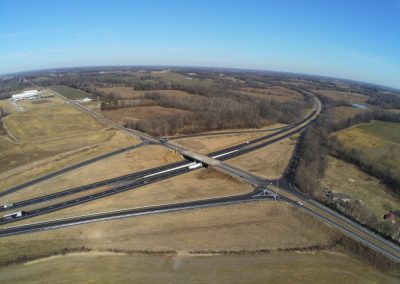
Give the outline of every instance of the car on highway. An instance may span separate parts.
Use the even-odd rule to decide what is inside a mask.
[[[300,206],[303,206],[303,203],[300,201],[296,201],[296,204]]]
[[[3,205],[3,208],[6,209],[12,208],[14,205],[14,203],[7,203]]]

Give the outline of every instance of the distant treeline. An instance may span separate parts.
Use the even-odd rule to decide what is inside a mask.
[[[396,123],[400,123],[400,114],[393,112],[385,110],[372,110],[370,111],[364,112],[356,114],[355,116],[339,122],[334,123],[330,123],[329,132],[335,132],[352,126],[353,125],[363,123],[368,123],[374,120],[379,120],[383,121]]]
[[[6,79],[0,80],[0,100],[2,99],[6,99],[10,98],[13,93],[19,90],[21,90],[32,85],[30,82],[25,80],[21,78],[15,78],[11,79]]]

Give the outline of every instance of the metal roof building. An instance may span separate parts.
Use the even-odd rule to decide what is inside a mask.
[[[14,100],[28,99],[30,98],[37,97],[39,95],[39,91],[37,90],[27,90],[29,91],[25,91],[22,93],[16,94],[11,96],[13,97],[10,97]]]

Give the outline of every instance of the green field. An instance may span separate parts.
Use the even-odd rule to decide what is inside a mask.
[[[87,93],[81,90],[69,87],[62,85],[56,85],[48,87],[48,88],[60,94],[69,99],[76,100],[85,98],[90,97],[90,94]]]
[[[365,164],[372,165],[379,168],[391,170],[395,173],[400,173],[400,123],[394,123],[379,121],[372,121],[374,122],[359,125],[340,131],[334,135],[341,141],[346,151],[355,151],[355,153],[359,155],[361,161]]]
[[[165,82],[166,83],[173,83],[191,86],[200,86],[209,87],[214,83],[210,80],[202,80],[195,78],[197,77],[186,76],[182,74],[173,72],[166,72],[164,73],[160,72],[154,73],[156,72],[151,72],[150,75],[155,78],[159,79]],[[188,77],[193,78],[190,80],[186,78],[190,78]]]
[[[367,124],[363,124],[357,127],[361,130],[370,135],[377,136],[395,143],[400,143],[400,124],[398,123],[394,123],[378,121],[374,121],[371,123]]]

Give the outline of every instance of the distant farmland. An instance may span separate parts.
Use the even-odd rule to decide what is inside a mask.
[[[85,98],[90,96],[91,95],[81,90],[69,87],[62,85],[53,85],[55,86],[50,86],[49,89],[50,89],[66,97],[66,98],[74,100],[81,99]]]

